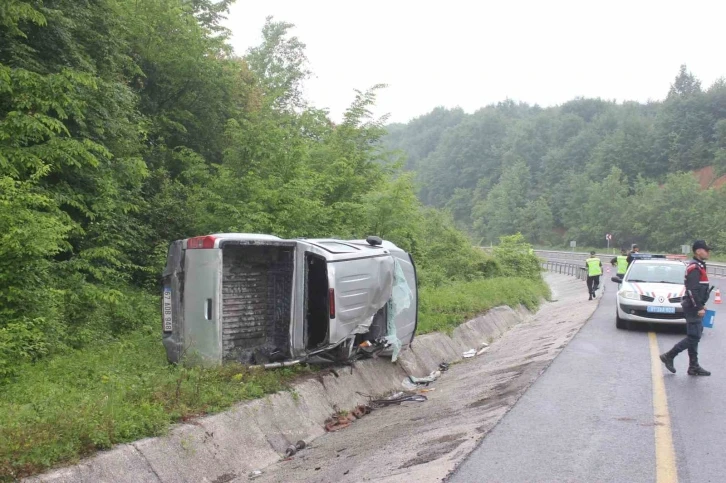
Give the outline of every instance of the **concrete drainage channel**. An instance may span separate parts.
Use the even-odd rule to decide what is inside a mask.
[[[281,392],[266,398],[243,403],[228,411],[174,427],[167,436],[147,439],[119,446],[90,458],[75,466],[61,469],[23,481],[56,483],[75,482],[224,482],[235,481],[284,458],[289,447],[301,441],[308,443],[325,433],[325,423],[339,408],[351,410],[369,401],[362,394],[381,395],[402,389],[402,381],[409,376],[426,377],[442,363],[460,360],[464,352],[477,347],[490,338],[498,338],[511,327],[530,318],[532,314],[523,308],[496,307],[487,313],[456,328],[451,337],[441,333],[426,334],[415,339],[411,349],[403,352],[397,364],[391,363],[390,359],[377,359],[362,361],[317,379],[309,379],[294,385],[292,392]]]
[[[167,436],[142,440],[101,453],[76,465],[24,480],[30,482],[200,482],[221,483],[247,480],[260,475],[260,471],[293,453],[304,454],[312,441],[326,433],[325,426],[340,409],[353,410],[370,402],[365,394],[378,396],[404,390],[401,383],[410,376],[422,378],[439,369],[443,361],[449,363],[462,360],[462,355],[468,351],[480,348],[485,341],[499,338],[515,325],[531,320],[533,315],[524,308],[497,307],[485,314],[458,327],[451,336],[440,333],[427,334],[416,338],[411,349],[403,352],[397,364],[392,364],[388,358],[363,361],[317,378],[307,379],[294,385],[292,391],[278,393],[266,398],[239,404],[231,410],[174,427]]]

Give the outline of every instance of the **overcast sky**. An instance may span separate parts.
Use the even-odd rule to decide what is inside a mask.
[[[379,95],[376,115],[390,113],[392,121],[405,122],[438,106],[463,107],[467,112],[507,98],[550,107],[578,96],[623,100],[663,99],[683,62],[707,86],[726,73],[724,23],[725,1],[600,1],[442,0],[436,1],[384,0],[236,0],[226,25],[233,30],[233,45],[239,55],[260,42],[265,16],[296,24],[293,34],[307,44],[307,55],[315,77],[307,82],[306,97],[317,107],[328,108],[336,121],[355,95],[353,89],[364,89],[381,82],[390,86]]]

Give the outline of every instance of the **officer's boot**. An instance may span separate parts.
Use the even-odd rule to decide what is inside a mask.
[[[674,359],[677,354],[674,354],[672,350],[667,352],[660,355],[660,359],[668,370],[673,373],[676,373],[676,369],[674,365]]]
[[[697,376],[710,376],[711,372],[705,369],[700,366],[696,366],[694,367],[689,367],[688,371],[688,375]]]
[[[710,376],[712,373],[703,368],[699,364],[697,355],[693,355],[689,353],[689,366],[687,374],[693,376]]]

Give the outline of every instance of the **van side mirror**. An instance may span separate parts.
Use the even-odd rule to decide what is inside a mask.
[[[623,280],[620,277],[614,276],[612,278],[611,276],[611,281],[614,282],[618,283],[618,284],[622,283]]]

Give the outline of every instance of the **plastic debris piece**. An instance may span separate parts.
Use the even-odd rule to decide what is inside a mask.
[[[443,372],[448,370],[450,366],[451,365],[447,362],[443,362],[439,365],[438,369]]]
[[[475,349],[470,349],[462,354],[462,357],[465,358],[471,358],[476,356],[477,352]]]
[[[258,478],[263,475],[263,472],[260,470],[255,470],[248,474],[249,479],[254,479]]]
[[[414,390],[420,386],[426,386],[431,383],[437,380],[441,375],[441,370],[437,370],[432,372],[428,376],[421,378],[410,376],[402,382],[403,388],[409,391]]]
[[[407,378],[403,380],[402,385],[405,390],[409,391],[413,391],[419,388],[419,385],[414,383],[408,378]]]
[[[482,354],[487,351],[488,351],[489,347],[483,347],[478,351],[476,352],[476,356],[478,356]]]
[[[413,382],[417,384],[427,384],[436,381],[441,375],[441,371],[436,371],[430,372],[430,375],[426,377],[420,378],[409,376],[409,379]]]

